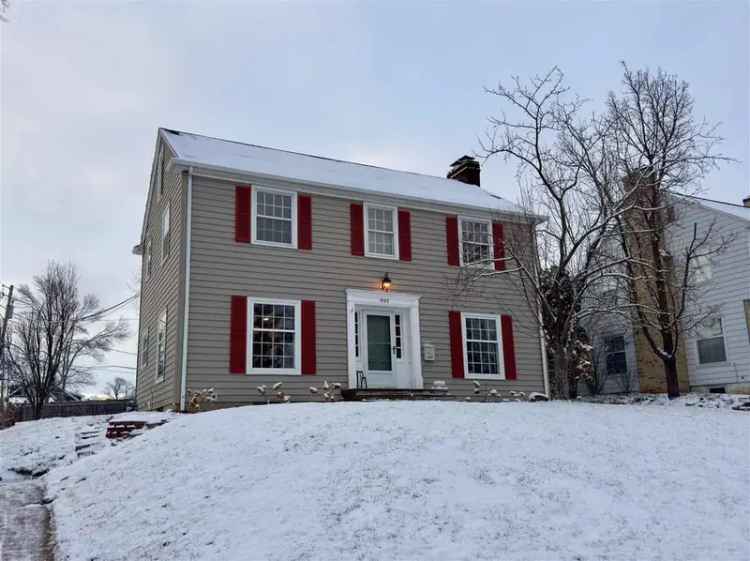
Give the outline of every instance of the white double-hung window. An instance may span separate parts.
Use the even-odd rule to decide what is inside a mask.
[[[248,347],[251,373],[300,374],[301,325],[300,308],[300,301],[257,299],[248,299],[251,344]]]
[[[366,214],[365,237],[365,255],[371,257],[376,257],[398,259],[398,225],[396,208],[376,205],[366,204],[365,207]]]
[[[462,322],[464,346],[464,360],[465,366],[464,370],[469,378],[488,378],[505,379],[502,358],[502,347],[500,335],[500,318],[496,315],[463,313]]]
[[[460,255],[460,263],[462,266],[471,265],[485,266],[490,268],[493,267],[492,228],[492,223],[488,220],[474,219],[461,217],[460,220],[459,237]]]
[[[722,321],[721,318],[717,317],[704,321],[698,328],[697,350],[700,364],[720,363],[727,361]]]
[[[252,242],[258,244],[297,248],[297,193],[261,188],[252,188]]]

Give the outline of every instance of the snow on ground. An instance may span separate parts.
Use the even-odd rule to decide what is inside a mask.
[[[80,417],[54,418],[23,422],[0,431],[0,480],[5,481],[21,478],[16,470],[29,474],[41,475],[53,466],[71,463],[76,460],[76,434],[103,423],[103,416],[85,416]]]
[[[563,402],[533,403],[374,402],[370,403],[304,404],[247,407],[183,416],[113,448],[53,471],[46,477],[53,501],[60,560],[300,560],[375,559],[634,560],[737,560],[750,558],[749,445],[750,416],[741,412],[692,408],[623,406]]]
[[[148,424],[157,424],[171,420],[177,415],[177,413],[169,412],[131,411],[133,412],[126,412],[115,415],[111,418],[111,421],[130,422],[144,422]]]
[[[597,403],[632,405],[632,404],[645,405],[676,406],[689,406],[704,408],[732,409],[737,408],[750,410],[750,395],[741,394],[707,393],[691,393],[683,394],[679,397],[671,400],[664,394],[631,393],[629,394],[614,394],[582,397],[581,399],[588,402]]]

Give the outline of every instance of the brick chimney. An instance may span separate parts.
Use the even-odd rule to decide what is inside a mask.
[[[748,197],[743,198],[742,202],[745,207],[750,207],[750,196],[746,196]]]
[[[465,155],[460,158],[451,164],[450,169],[447,174],[447,178],[457,180],[469,184],[480,186],[480,165],[475,158]]]

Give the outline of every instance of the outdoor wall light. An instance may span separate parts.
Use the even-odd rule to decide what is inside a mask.
[[[381,289],[387,292],[391,290],[392,282],[389,276],[388,272],[386,272],[381,282]]]

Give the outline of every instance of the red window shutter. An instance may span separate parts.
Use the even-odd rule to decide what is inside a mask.
[[[410,212],[407,210],[398,209],[398,213],[399,259],[403,261],[411,261],[412,257],[411,246],[411,233]]]
[[[456,266],[460,266],[459,255],[458,220],[457,216],[447,216],[446,221],[447,247],[447,260],[449,265]]]
[[[235,194],[235,238],[237,242],[249,243],[251,240],[251,186],[236,185]]]
[[[507,315],[501,315],[501,330],[503,350],[505,377],[508,380],[515,380],[517,376],[514,342],[512,317]]]
[[[230,373],[237,374],[246,374],[247,327],[247,298],[243,296],[231,296],[230,326]]]
[[[455,378],[464,378],[464,354],[462,330],[461,319],[461,313],[458,311],[449,311],[449,322],[450,340],[451,354],[452,376]]]
[[[364,227],[363,204],[352,203],[350,207],[351,246],[351,255],[364,256]]]
[[[498,271],[505,270],[505,252],[504,235],[503,224],[498,222],[493,222],[492,226],[493,232],[494,269]]]
[[[298,195],[297,207],[298,219],[298,248],[305,250],[312,250],[312,204],[310,195]]]
[[[316,332],[315,301],[303,300],[301,304],[301,370],[302,374],[316,374]]]

